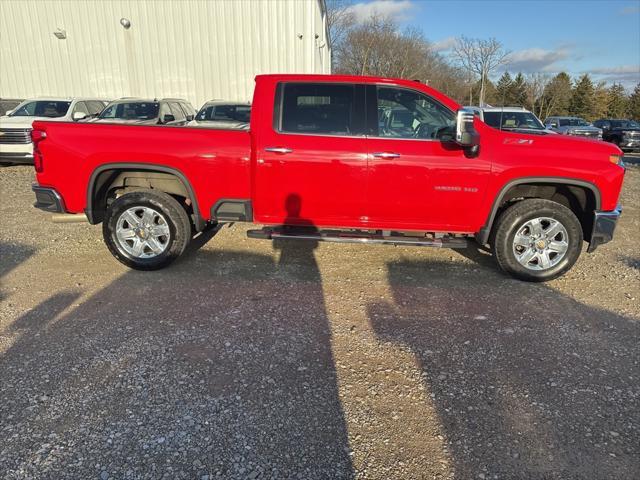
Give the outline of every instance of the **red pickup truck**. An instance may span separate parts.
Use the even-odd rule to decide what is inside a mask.
[[[111,124],[34,122],[32,134],[37,182],[33,187],[37,207],[51,212],[84,213],[91,224],[102,223],[105,243],[115,257],[129,267],[146,270],[163,268],[182,253],[195,232],[218,222],[257,222],[265,227],[248,231],[250,237],[268,239],[282,238],[463,248],[469,238],[490,246],[500,267],[520,279],[538,281],[553,279],[570,269],[581,253],[583,240],[588,242],[588,252],[611,239],[621,210],[618,204],[624,173],[621,150],[609,143],[526,130],[497,130],[486,125],[448,97],[419,82],[384,78],[328,75],[262,75],[257,77],[249,130],[230,131],[196,127],[130,126]]]

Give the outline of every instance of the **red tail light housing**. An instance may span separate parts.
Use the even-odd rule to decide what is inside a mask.
[[[33,144],[34,154],[34,166],[37,173],[43,172],[43,159],[42,154],[39,149],[39,143],[46,138],[46,132],[42,130],[35,129],[31,131],[31,139]]]

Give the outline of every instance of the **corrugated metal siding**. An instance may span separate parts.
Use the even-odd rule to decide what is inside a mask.
[[[0,5],[0,98],[25,98],[44,95],[118,98],[124,96],[163,97],[173,96],[190,99],[196,107],[208,99],[251,100],[255,75],[262,73],[330,73],[330,55],[322,0],[112,0],[90,1],[66,0],[1,0]],[[67,39],[59,40],[52,33],[58,29],[66,30]],[[121,17],[130,20],[131,28],[127,30],[120,25]]]

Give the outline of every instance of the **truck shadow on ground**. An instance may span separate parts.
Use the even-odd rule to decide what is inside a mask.
[[[10,272],[29,259],[37,250],[33,247],[22,244],[13,244],[2,242],[0,242],[0,302],[4,299],[5,295],[1,292],[4,287],[4,277]]]
[[[380,339],[410,346],[424,373],[427,390],[432,394],[452,456],[457,478],[535,478],[606,478],[631,479],[640,477],[640,447],[637,441],[640,422],[638,371],[640,325],[636,320],[584,305],[544,285],[519,282],[487,269],[473,270],[464,265],[435,261],[400,261],[387,264],[388,278],[395,302],[374,303],[367,308],[371,326]]]
[[[279,263],[270,255],[229,251],[199,251],[164,271],[146,273],[129,271],[70,311],[79,294],[70,290],[53,296],[15,321],[12,327],[17,339],[0,358],[3,385],[0,403],[3,440],[0,452],[5,478],[48,477],[46,471],[58,478],[98,478],[104,471],[111,478],[199,478],[206,474],[228,478],[352,478],[353,474],[330,342],[331,336],[313,244],[292,242],[282,247]]]

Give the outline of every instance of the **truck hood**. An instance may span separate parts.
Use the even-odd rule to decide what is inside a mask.
[[[566,135],[535,135],[517,132],[495,131],[501,138],[501,144],[510,149],[515,147],[519,151],[530,153],[535,152],[542,159],[546,157],[551,158],[579,158],[583,160],[596,160],[609,161],[609,155],[622,155],[622,151],[614,144],[595,139]],[[482,135],[486,133],[481,131],[481,145],[482,143]]]

